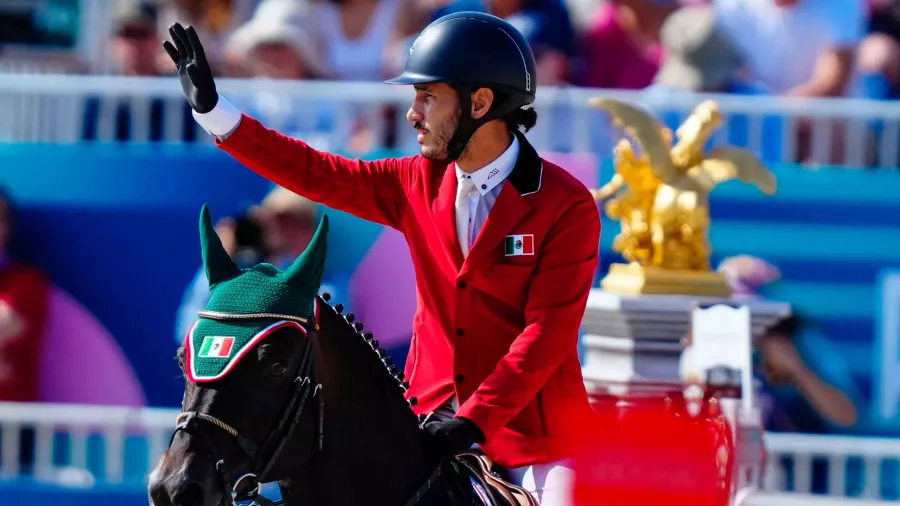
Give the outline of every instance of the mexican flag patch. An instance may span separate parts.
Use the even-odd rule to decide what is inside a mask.
[[[505,256],[513,256],[534,255],[534,241],[533,234],[527,234],[525,235],[514,235],[506,236],[505,241]]]
[[[205,336],[202,342],[198,355],[199,358],[228,358],[231,353],[235,339],[234,337],[210,336]]]

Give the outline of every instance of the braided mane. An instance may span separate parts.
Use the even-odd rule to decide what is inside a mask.
[[[332,306],[329,302],[332,298],[328,292],[322,294],[321,298],[325,303],[324,305],[335,313],[342,316],[341,321],[360,338],[360,342],[372,350],[370,365],[386,374],[378,376],[389,381],[391,387],[400,389],[401,394],[405,394],[409,387],[409,383],[405,381],[404,373],[393,363],[393,359],[387,355],[386,351],[374,337],[371,331],[365,331],[362,323],[356,320],[354,313],[343,314],[344,306],[339,303]],[[417,405],[417,399],[413,397],[406,401],[410,407]],[[420,422],[423,416],[419,416]]]

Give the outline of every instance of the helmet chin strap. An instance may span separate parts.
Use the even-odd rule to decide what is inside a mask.
[[[450,84],[458,93],[461,112],[457,127],[448,144],[446,161],[456,161],[460,157],[474,134],[483,124],[507,115],[518,107],[510,97],[491,108],[485,115],[478,119],[472,118],[471,111],[472,106],[471,99],[471,93],[476,89],[482,87],[463,84]]]

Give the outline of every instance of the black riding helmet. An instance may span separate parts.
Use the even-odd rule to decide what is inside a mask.
[[[384,82],[391,84],[416,84],[447,83],[458,92],[462,112],[457,129],[450,141],[448,148],[449,159],[454,160],[459,157],[473,134],[481,125],[504,116],[535,101],[536,80],[535,60],[528,42],[516,28],[502,19],[488,14],[464,11],[441,17],[426,27],[413,43],[402,75]],[[495,102],[485,116],[476,120],[467,112],[471,110],[471,92],[483,87],[502,92],[499,103]]]

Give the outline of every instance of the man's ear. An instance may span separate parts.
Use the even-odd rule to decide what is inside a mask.
[[[472,106],[471,115],[472,119],[479,119],[488,113],[493,103],[495,96],[492,90],[488,88],[480,88],[471,93],[471,102]]]

